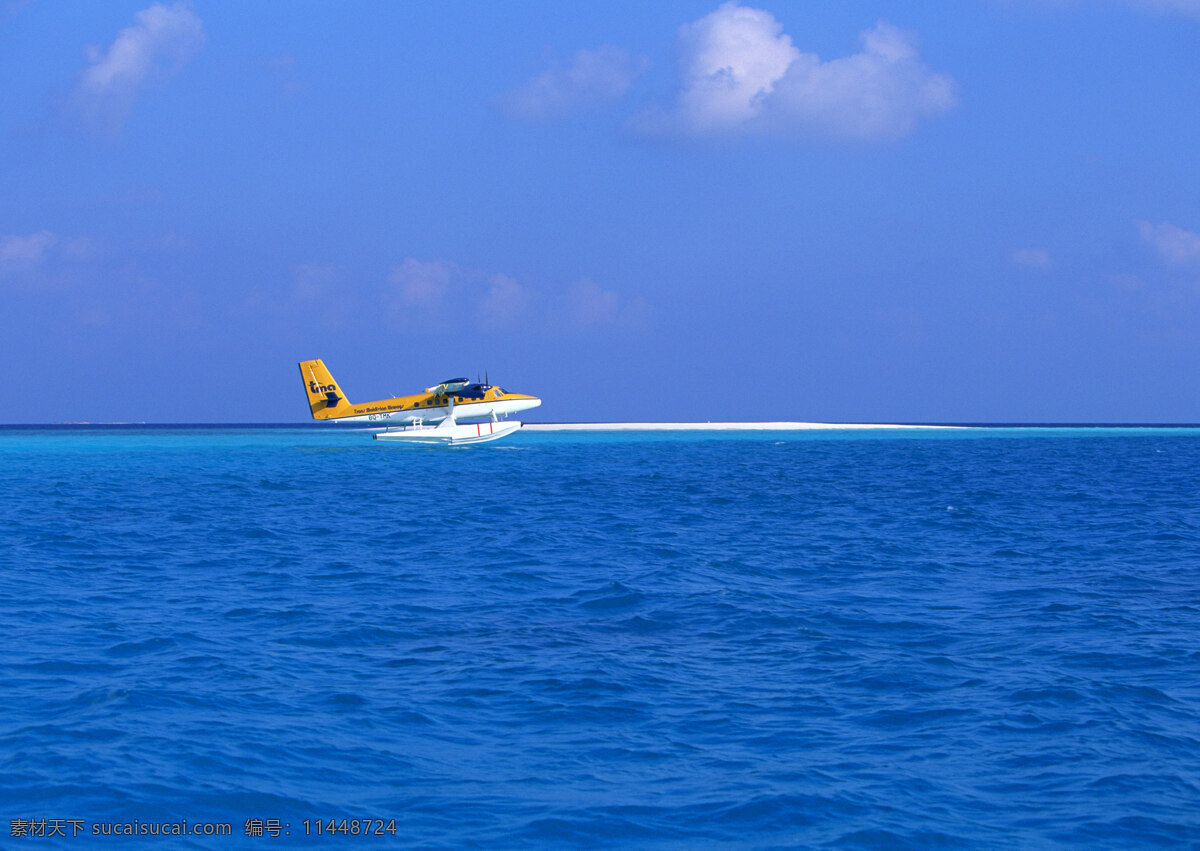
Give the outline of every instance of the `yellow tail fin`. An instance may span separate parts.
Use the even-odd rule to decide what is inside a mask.
[[[331,419],[348,414],[351,406],[321,359],[300,362],[299,366],[310,406],[313,419]]]

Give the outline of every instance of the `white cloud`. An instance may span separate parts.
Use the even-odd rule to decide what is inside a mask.
[[[56,234],[43,230],[26,236],[13,235],[0,237],[0,274],[8,274],[31,271],[42,265],[49,251],[59,240]]]
[[[168,5],[156,3],[134,14],[134,24],[121,30],[108,49],[91,48],[88,55],[89,63],[81,74],[73,95],[75,105],[86,118],[114,129],[122,124],[138,95],[149,86],[163,83],[173,76],[203,48],[205,38],[201,20],[183,3]]]
[[[682,81],[676,113],[692,132],[701,133],[739,127],[760,114],[765,100],[801,54],[780,24],[769,12],[738,6],[730,1],[700,20],[680,27],[677,47]]]
[[[1200,235],[1166,222],[1155,224],[1145,221],[1139,221],[1137,225],[1143,241],[1150,245],[1163,260],[1172,265],[1187,265],[1200,263]]]
[[[527,119],[542,119],[560,116],[587,109],[624,96],[629,90],[635,78],[646,69],[648,60],[615,46],[605,45],[592,50],[577,50],[567,66],[556,66],[529,80],[500,98],[499,107],[510,116]]]
[[[1016,265],[1031,269],[1042,270],[1049,269],[1053,264],[1047,249],[1034,248],[1015,250],[1011,256],[1012,262]]]
[[[705,17],[680,28],[677,50],[681,77],[679,94],[672,108],[644,113],[634,124],[651,133],[679,133],[695,137],[748,134],[820,137],[872,141],[898,138],[911,131],[919,119],[949,110],[956,102],[956,84],[950,76],[933,72],[922,62],[911,35],[882,21],[860,34],[861,51],[829,62],[799,50],[771,13],[727,2]]]

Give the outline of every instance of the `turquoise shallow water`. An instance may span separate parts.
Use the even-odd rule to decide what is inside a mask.
[[[292,429],[0,430],[0,684],[0,845],[82,847],[88,838],[19,840],[9,836],[14,819],[101,822],[228,821],[229,839],[144,839],[163,848],[310,845],[541,847],[549,846],[906,847],[1195,846],[1200,840],[1200,430],[1178,429],[636,434],[522,433],[502,443],[449,450],[382,446],[361,432]],[[313,836],[312,819],[394,819],[395,832],[369,838]],[[246,837],[247,819],[278,819],[286,836]]]

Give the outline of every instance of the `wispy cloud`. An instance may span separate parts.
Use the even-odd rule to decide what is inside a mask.
[[[64,236],[44,229],[27,235],[0,235],[0,283],[9,286],[57,289],[66,286],[75,286],[88,277],[88,269],[94,269],[96,262],[102,260],[105,253],[102,245],[91,238]]]
[[[279,53],[270,56],[256,63],[256,68],[267,75],[280,94],[285,98],[292,98],[308,88],[297,75],[299,63],[293,54]]]
[[[1200,234],[1188,231],[1173,224],[1165,222],[1154,224],[1147,221],[1138,221],[1137,226],[1142,240],[1147,244],[1168,264],[1179,266],[1188,265],[1200,265]]]
[[[1200,0],[1022,0],[1024,4],[1056,10],[1076,10],[1120,6],[1162,15],[1180,15],[1200,20]],[[1006,0],[1006,2],[1017,2],[1017,0]]]
[[[567,301],[570,319],[579,326],[587,326],[612,322],[617,317],[618,297],[614,291],[603,289],[590,280],[584,279],[574,283],[567,289]]]
[[[1179,14],[1200,20],[1200,0],[1124,0],[1128,5],[1157,12],[1169,14]]]
[[[510,275],[466,270],[454,263],[442,260],[422,261],[409,257],[390,271],[384,300],[388,318],[395,327],[442,332],[472,319],[481,331],[494,332],[518,329],[551,334],[609,327],[635,329],[646,327],[654,314],[651,305],[642,297],[626,298],[585,278],[562,287],[541,288],[522,283]]]
[[[31,5],[32,0],[0,0],[0,23],[4,22],[8,19],[14,17],[26,7]]]
[[[321,328],[328,330],[341,330],[350,326],[355,318],[359,305],[353,294],[343,286],[343,272],[335,263],[311,261],[294,264],[284,276],[260,278],[249,284],[236,296],[220,303],[230,316],[238,320],[249,319],[260,322],[292,324],[319,321]]]
[[[1047,270],[1053,265],[1051,257],[1046,249],[1038,248],[1027,248],[1013,251],[1011,259],[1014,264],[1021,267],[1037,270]]]
[[[497,103],[501,110],[512,117],[535,120],[558,117],[598,106],[620,98],[628,92],[633,82],[648,66],[648,60],[619,47],[606,45],[591,50],[577,50],[566,65],[556,63],[554,67],[536,76],[499,98]]]
[[[649,323],[653,313],[650,303],[642,297],[624,298],[615,291],[603,288],[585,277],[567,286],[559,316],[554,317],[557,323],[565,322],[568,326],[583,329],[611,326],[626,328],[645,328]]]
[[[486,293],[477,305],[477,314],[482,327],[495,329],[509,326],[523,317],[533,300],[533,293],[527,288],[522,286],[512,277],[502,274],[497,274],[490,277]]]
[[[680,27],[677,50],[681,80],[675,104],[641,114],[634,125],[645,132],[703,137],[741,135],[781,135],[873,141],[894,139],[910,133],[919,119],[943,112],[957,104],[956,83],[949,75],[934,72],[921,60],[912,35],[883,21],[860,35],[861,51],[829,62],[798,49],[771,12],[727,2],[705,17]]]
[[[424,262],[411,258],[407,258],[398,266],[393,267],[388,276],[388,281],[394,292],[393,307],[401,309],[415,308],[427,312],[441,307],[451,289],[451,278],[457,274],[457,268],[451,264],[439,260]]]
[[[305,302],[310,303],[326,298],[332,294],[332,288],[336,284],[338,276],[337,268],[332,263],[304,263],[293,266],[292,297],[295,302]]]
[[[134,23],[120,31],[113,42],[105,50],[94,46],[88,50],[88,65],[81,73],[72,96],[73,105],[87,121],[109,130],[116,130],[123,124],[139,95],[150,87],[163,84],[177,73],[201,51],[205,38],[201,20],[183,2],[167,5],[156,3],[134,14]]]
[[[59,238],[49,231],[43,230],[26,236],[14,235],[0,237],[0,275],[5,275],[31,271],[41,266],[45,260],[50,249],[59,242]]]

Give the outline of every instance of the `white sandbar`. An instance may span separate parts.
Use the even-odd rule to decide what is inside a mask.
[[[958,426],[855,423],[771,422],[689,422],[683,423],[629,422],[625,423],[525,423],[522,429],[536,431],[633,431],[742,430],[765,430],[872,429],[939,429],[962,428]]]

